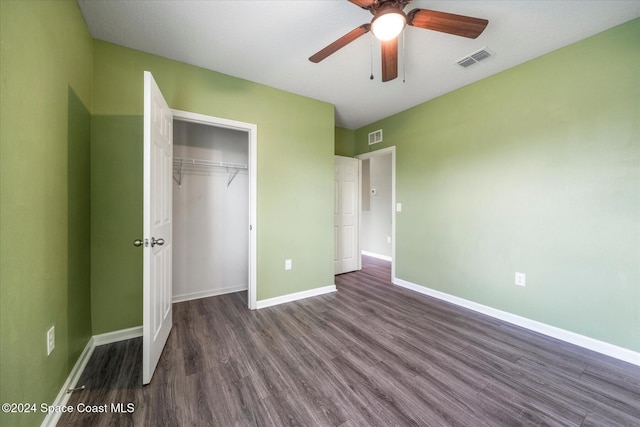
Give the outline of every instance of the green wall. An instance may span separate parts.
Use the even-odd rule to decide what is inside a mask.
[[[397,201],[403,203],[403,211],[397,214],[396,276],[401,279],[639,352],[640,349],[640,22],[638,19],[521,65],[355,131],[357,153],[368,152],[367,133],[382,128],[386,139],[379,148],[397,146]],[[514,286],[514,272],[526,273],[527,287]]]
[[[334,134],[335,142],[335,155],[350,157],[355,157],[355,131],[353,130],[340,127],[336,126]]]
[[[397,217],[397,277],[640,352],[640,68],[640,20],[636,20],[358,130],[335,128],[331,105],[214,72],[91,39],[75,1],[0,1],[0,402],[52,402],[91,335],[141,325],[141,251],[130,244],[142,234],[142,71],[152,71],[171,107],[258,124],[258,300],[333,284],[333,233],[333,153],[349,156],[368,151],[367,132],[383,127],[386,141],[375,148],[397,145],[397,196],[404,209]],[[0,425],[38,425],[45,416],[39,413],[30,415],[0,414]],[[56,325],[56,350],[47,358],[45,332]],[[525,289],[512,285],[515,270],[528,274]],[[293,258],[293,271],[283,271],[284,258]]]
[[[92,41],[76,2],[4,1],[0,1],[0,271],[0,402],[19,402],[52,403],[91,335],[90,300],[89,227],[90,188],[89,183],[90,113],[92,78]],[[45,415],[38,412],[24,415],[0,413],[0,425],[38,425]],[[55,325],[56,347],[50,356],[46,356],[46,330]]]
[[[96,40],[94,47],[94,91],[91,156],[92,222],[92,321],[94,334],[137,326],[142,323],[142,250],[132,247],[132,241],[142,236],[142,116],[143,70],[151,71],[171,108],[257,124],[258,130],[258,186],[257,199],[258,300],[265,299],[333,284],[333,187],[334,113],[332,105],[222,74]],[[293,258],[293,270],[284,271],[285,258]]]

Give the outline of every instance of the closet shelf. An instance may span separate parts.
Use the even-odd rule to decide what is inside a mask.
[[[173,157],[173,165],[174,169],[173,178],[179,186],[181,185],[183,176],[186,173],[206,173],[214,168],[226,168],[229,174],[227,186],[228,187],[237,175],[240,169],[248,169],[248,165],[239,163],[224,162],[200,159]]]

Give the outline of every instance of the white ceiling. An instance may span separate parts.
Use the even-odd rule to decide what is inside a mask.
[[[335,104],[337,125],[355,129],[408,108],[640,16],[640,0],[571,1],[551,0],[511,0],[489,1],[415,0],[405,8],[405,13],[417,7],[488,19],[489,23],[484,33],[474,40],[412,27],[407,27],[404,66],[400,46],[399,77],[391,82],[381,83],[379,43],[373,39],[373,68],[374,80],[370,80],[372,36],[366,34],[318,64],[310,63],[308,57],[356,27],[371,20],[372,14],[345,0],[241,1],[144,0],[133,1],[111,0],[77,0],[93,37],[98,39],[191,64]],[[456,65],[456,61],[484,46],[495,55],[466,69]],[[406,71],[406,82],[403,82],[403,67]]]

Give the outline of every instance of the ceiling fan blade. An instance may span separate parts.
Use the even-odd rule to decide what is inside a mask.
[[[369,9],[375,2],[375,0],[348,0],[352,3],[360,7],[365,9]]]
[[[408,13],[407,18],[408,24],[417,27],[451,34],[474,39],[478,37],[485,29],[489,21],[485,19],[476,18],[431,10],[421,9],[413,9]]]
[[[370,24],[368,23],[360,26],[338,39],[313,55],[308,59],[312,62],[317,63],[329,56],[356,39],[370,31]]]
[[[382,72],[382,81],[385,82],[397,78],[398,74],[398,37],[387,41],[381,41]]]

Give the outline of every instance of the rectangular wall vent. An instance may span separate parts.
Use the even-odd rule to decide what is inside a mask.
[[[380,129],[375,131],[368,134],[368,144],[370,145],[378,143],[382,141],[383,139],[383,134],[382,129]]]
[[[457,61],[457,64],[462,67],[466,68],[478,62],[488,58],[493,55],[488,51],[486,47],[472,53]]]

